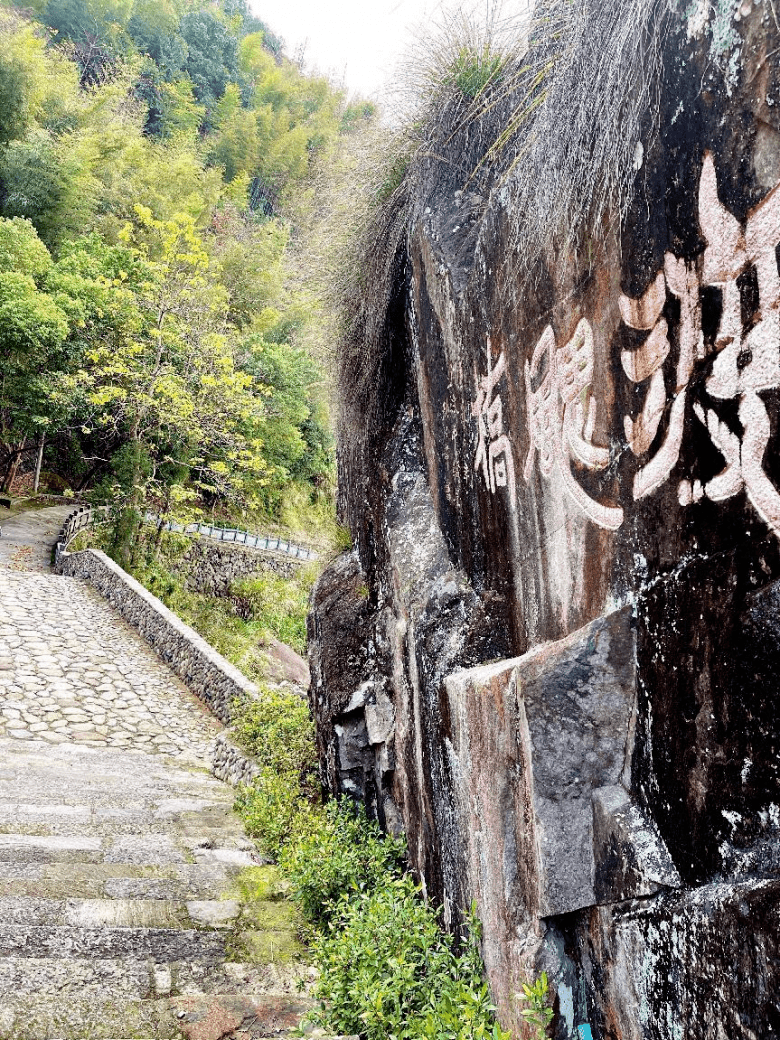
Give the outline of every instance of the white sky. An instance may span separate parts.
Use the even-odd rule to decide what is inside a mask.
[[[465,4],[456,0],[250,0],[252,9],[275,33],[284,39],[288,56],[295,57],[299,47],[305,44],[304,60],[307,71],[316,70],[328,74],[335,83],[344,82],[349,91],[372,96],[391,75],[396,63],[411,46],[416,35],[424,36],[444,11],[465,7],[478,10],[493,6],[496,0],[470,0]],[[525,0],[505,0],[502,11],[525,4]]]

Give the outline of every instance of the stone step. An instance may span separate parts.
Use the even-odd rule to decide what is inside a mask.
[[[226,935],[221,931],[172,928],[38,926],[10,925],[1,923],[0,928],[0,957],[40,957],[72,959],[93,957],[99,959],[126,958],[131,960],[150,959],[156,962],[183,961],[202,961],[213,963],[226,958]]]
[[[214,995],[205,996],[186,996],[163,999],[137,1000],[106,999],[95,1001],[90,995],[64,1000],[32,996],[17,998],[0,1006],[0,1040],[115,1040],[119,1038],[140,1037],[151,1040],[259,1040],[296,1036],[299,1020],[312,1006],[310,1001],[296,996]]]
[[[43,741],[20,742],[0,736],[0,802],[37,801],[44,790],[47,804],[90,804],[94,801],[119,806],[201,798],[229,803],[233,793],[203,767],[190,766],[178,758],[117,749],[88,748],[73,744],[51,745]],[[19,797],[25,791],[29,797]]]
[[[30,996],[68,1000],[81,998],[100,1003],[110,993],[113,998],[146,1000],[178,995],[194,997],[215,994],[239,994],[257,996],[289,996],[312,980],[306,966],[283,964],[251,964],[236,962],[175,961],[162,963],[143,959],[122,958],[66,959],[50,957],[13,956],[0,959],[0,1008]]]
[[[128,1001],[112,998],[96,1001],[90,997],[44,998],[31,995],[0,1003],[0,1040],[125,1040],[132,1037],[147,1040],[183,1040],[184,1035],[180,1028],[176,1013],[168,1001]]]
[[[0,921],[7,925],[30,927],[56,927],[67,926],[80,928],[91,927],[180,928],[207,927],[228,927],[238,912],[238,903],[231,900],[198,900],[188,901],[129,899],[116,898],[106,899],[42,899],[31,897],[0,897]]]
[[[32,773],[23,786],[17,770],[10,777],[0,770],[0,809],[3,813],[17,811],[30,812],[34,806],[55,816],[105,808],[117,811],[120,815],[127,810],[139,809],[170,814],[192,811],[211,805],[231,806],[235,796],[232,789],[215,787],[218,782],[213,780],[205,784],[197,777],[195,781],[184,773],[181,785],[175,785],[175,774],[157,784],[147,778],[130,780],[119,775],[103,779],[92,777],[83,781],[79,778],[78,786],[74,786],[61,771]],[[45,799],[40,796],[45,791]]]
[[[0,833],[0,863],[38,863],[43,864],[66,863],[122,863],[143,866],[160,867],[194,862],[236,868],[259,864],[263,860],[256,853],[251,843],[238,834],[234,837],[219,831],[205,832],[199,828],[191,834],[139,833],[135,830],[125,834],[102,833],[61,835],[33,834],[14,832]]]
[[[203,899],[225,887],[232,874],[242,868],[212,860],[208,862],[171,864],[159,866],[120,862],[102,863],[58,862],[53,863],[0,861],[0,890],[8,897],[28,896],[43,899],[97,899],[101,898],[182,900]]]
[[[137,832],[158,833],[173,831],[184,835],[219,834],[232,830],[239,832],[233,825],[232,802],[189,799],[184,804],[193,807],[188,809],[144,804],[120,807],[92,804],[69,805],[65,804],[40,805],[25,803],[0,803],[0,830],[33,834],[62,835],[110,833],[116,834]]]

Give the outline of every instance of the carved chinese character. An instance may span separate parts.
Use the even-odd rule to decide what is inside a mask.
[[[650,382],[642,411],[636,421],[624,416],[624,428],[629,447],[638,457],[650,450],[668,402],[662,367],[669,353],[668,324],[661,314],[665,301],[667,287],[679,300],[681,311],[679,338],[680,350],[677,367],[675,392],[670,411],[666,435],[656,454],[635,474],[633,492],[636,500],[652,493],[666,481],[678,460],[683,436],[686,390],[692,374],[695,356],[703,354],[696,270],[670,254],[666,254],[664,269],[641,298],[635,301],[621,294],[619,303],[624,323],[631,328],[651,331],[644,343],[636,351],[622,351],[621,360],[626,375],[635,383]]]
[[[744,236],[738,223],[720,202],[712,156],[706,156],[700,187],[700,221],[707,243],[704,258],[704,271],[708,284],[718,284],[723,293],[723,312],[716,341],[719,352],[705,386],[709,395],[716,400],[739,400],[738,417],[743,430],[741,438],[717,417],[715,411],[696,404],[693,409],[727,463],[723,471],[700,488],[681,487],[681,502],[705,495],[715,501],[723,501],[744,489],[757,512],[774,532],[780,535],[780,495],[763,469],[763,460],[770,436],[770,419],[758,391],[780,387],[780,281],[775,249],[780,240],[780,190],[776,187],[748,217]],[[737,279],[750,264],[755,266],[758,280],[759,300],[758,321],[743,335],[740,293]]]
[[[486,349],[487,359],[487,374],[478,381],[478,392],[476,401],[470,409],[478,424],[478,446],[474,462],[475,471],[481,470],[487,488],[494,494],[497,487],[509,487],[509,504],[513,510],[516,506],[516,491],[515,472],[511,444],[503,426],[503,403],[495,388],[505,372],[505,355],[501,353],[494,368],[492,364],[492,350],[489,336]]]
[[[634,499],[651,494],[668,479],[680,456],[686,400],[696,358],[705,358],[699,290],[701,285],[719,288],[723,307],[713,346],[717,355],[705,385],[707,394],[715,400],[739,401],[738,412],[741,433],[732,429],[715,411],[696,400],[692,408],[725,461],[725,468],[708,482],[682,480],[677,493],[683,506],[705,497],[720,502],[744,490],[754,507],[771,529],[780,535],[780,495],[762,467],[771,432],[768,413],[758,391],[780,387],[780,276],[775,248],[780,242],[780,187],[775,189],[748,217],[745,230],[719,199],[714,161],[709,153],[704,160],[699,189],[699,221],[706,244],[699,276],[693,265],[666,253],[664,267],[644,295],[635,301],[622,295],[619,302],[624,324],[650,333],[640,348],[622,353],[622,366],[632,383],[649,383],[641,414],[635,421],[626,415],[623,423],[629,447],[639,457],[650,451],[667,406],[669,413],[666,435],[655,453],[635,474]],[[662,314],[667,291],[680,302],[679,348],[674,395],[669,406],[662,368],[669,354],[668,326]],[[744,335],[740,278],[753,265],[758,282],[759,306],[756,323]]]
[[[623,510],[618,507],[605,506],[589,496],[576,479],[572,470],[572,458],[593,471],[604,469],[609,461],[608,449],[594,444],[592,439],[596,412],[596,403],[591,393],[594,364],[593,331],[587,320],[581,319],[571,339],[563,346],[557,349],[552,327],[546,327],[535,347],[530,362],[525,363],[525,376],[530,442],[529,452],[524,466],[524,478],[529,480],[537,452],[539,456],[539,470],[546,479],[556,470],[567,493],[586,516],[599,526],[612,530],[618,529],[623,520]]]

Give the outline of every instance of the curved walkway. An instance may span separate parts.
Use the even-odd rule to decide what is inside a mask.
[[[73,511],[73,505],[62,505],[38,510],[12,514],[5,519],[0,519],[2,530],[0,537],[0,570],[34,571],[45,572],[50,571],[52,548],[64,521]]]
[[[287,1036],[308,1004],[293,992],[299,973],[291,912],[232,811],[233,790],[207,774],[211,762],[210,745],[221,726],[125,621],[84,581],[47,573],[51,547],[70,506],[16,515],[4,520],[0,548],[0,1040],[105,1040],[123,1037],[235,1040]],[[249,914],[240,894],[248,888],[266,894]]]

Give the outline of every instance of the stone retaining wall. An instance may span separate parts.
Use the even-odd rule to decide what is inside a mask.
[[[258,697],[258,689],[194,631],[102,552],[90,549],[75,553],[61,552],[56,567],[58,573],[88,580],[145,639],[171,668],[226,726],[230,723],[232,702],[235,697]]]
[[[188,588],[199,593],[216,596],[226,596],[233,581],[246,577],[271,572],[285,579],[291,579],[300,571],[301,561],[288,558],[270,551],[260,551],[235,544],[211,542],[206,538],[195,538],[181,558],[181,565],[177,568],[184,576]]]
[[[260,773],[260,768],[252,758],[232,741],[229,733],[225,732],[218,735],[215,744],[213,754],[213,773],[217,778],[234,786],[242,784],[250,784]]]

